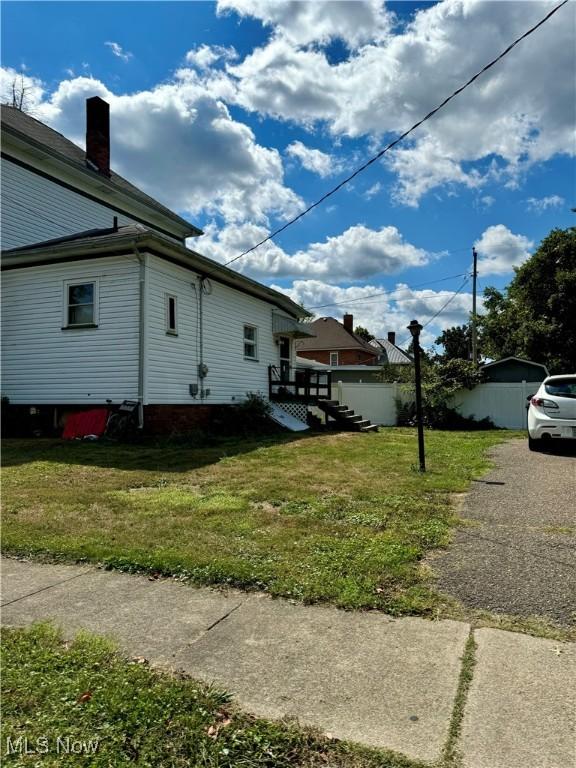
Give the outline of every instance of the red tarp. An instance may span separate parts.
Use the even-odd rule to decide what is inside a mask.
[[[68,439],[82,438],[88,435],[92,435],[101,436],[105,430],[109,413],[108,409],[100,408],[71,414],[68,416],[62,437]]]

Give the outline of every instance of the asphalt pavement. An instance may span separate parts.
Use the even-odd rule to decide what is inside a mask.
[[[512,440],[498,446],[491,451],[495,467],[480,480],[474,481],[465,499],[461,515],[465,519],[448,551],[434,559],[432,565],[438,577],[437,587],[440,591],[453,595],[468,607],[521,616],[542,616],[568,626],[576,620],[576,456],[573,450],[557,450],[545,453],[530,452],[526,440]]]

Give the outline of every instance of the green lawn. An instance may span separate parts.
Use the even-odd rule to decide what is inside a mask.
[[[153,671],[139,660],[125,661],[108,642],[82,633],[71,643],[64,643],[56,630],[47,625],[38,625],[26,630],[4,629],[2,639],[2,731],[1,760],[3,765],[24,766],[86,766],[92,768],[135,766],[150,768],[286,768],[329,766],[333,768],[417,768],[417,764],[392,754],[363,749],[328,739],[312,731],[298,728],[295,723],[276,723],[249,717],[234,707],[225,693],[193,680]],[[24,745],[40,752],[23,755]]]
[[[471,478],[478,477],[489,467],[486,450],[511,434],[500,432],[428,432],[426,436],[428,472],[423,475],[414,470],[417,452],[414,430],[393,428],[374,434],[339,433],[231,441],[200,447],[182,445],[142,446],[72,443],[50,440],[5,440],[3,454],[4,552],[106,563],[110,567],[175,575],[197,582],[263,589],[271,593],[308,601],[329,601],[344,607],[374,607],[394,613],[431,613],[443,605],[420,561],[430,549],[448,544],[455,521],[451,493],[466,491]]]

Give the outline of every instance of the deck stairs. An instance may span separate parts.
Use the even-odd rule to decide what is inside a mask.
[[[317,407],[325,414],[327,426],[333,426],[338,429],[359,432],[378,432],[378,426],[363,418],[345,405],[341,405],[338,400],[326,400],[322,399],[317,401]]]

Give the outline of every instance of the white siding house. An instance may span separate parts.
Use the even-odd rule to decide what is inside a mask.
[[[94,109],[101,134],[102,120],[107,124],[107,105],[99,99],[90,99],[88,112],[87,153],[39,122],[11,108],[3,107],[2,217],[2,393],[13,405],[58,409],[120,403],[127,399],[139,401],[141,418],[161,408],[188,408],[237,403],[249,392],[269,393],[269,367],[293,361],[293,338],[307,333],[299,320],[308,314],[284,295],[220,265],[185,247],[185,240],[202,232],[111,172],[106,164],[110,147],[93,146],[89,116]]]

